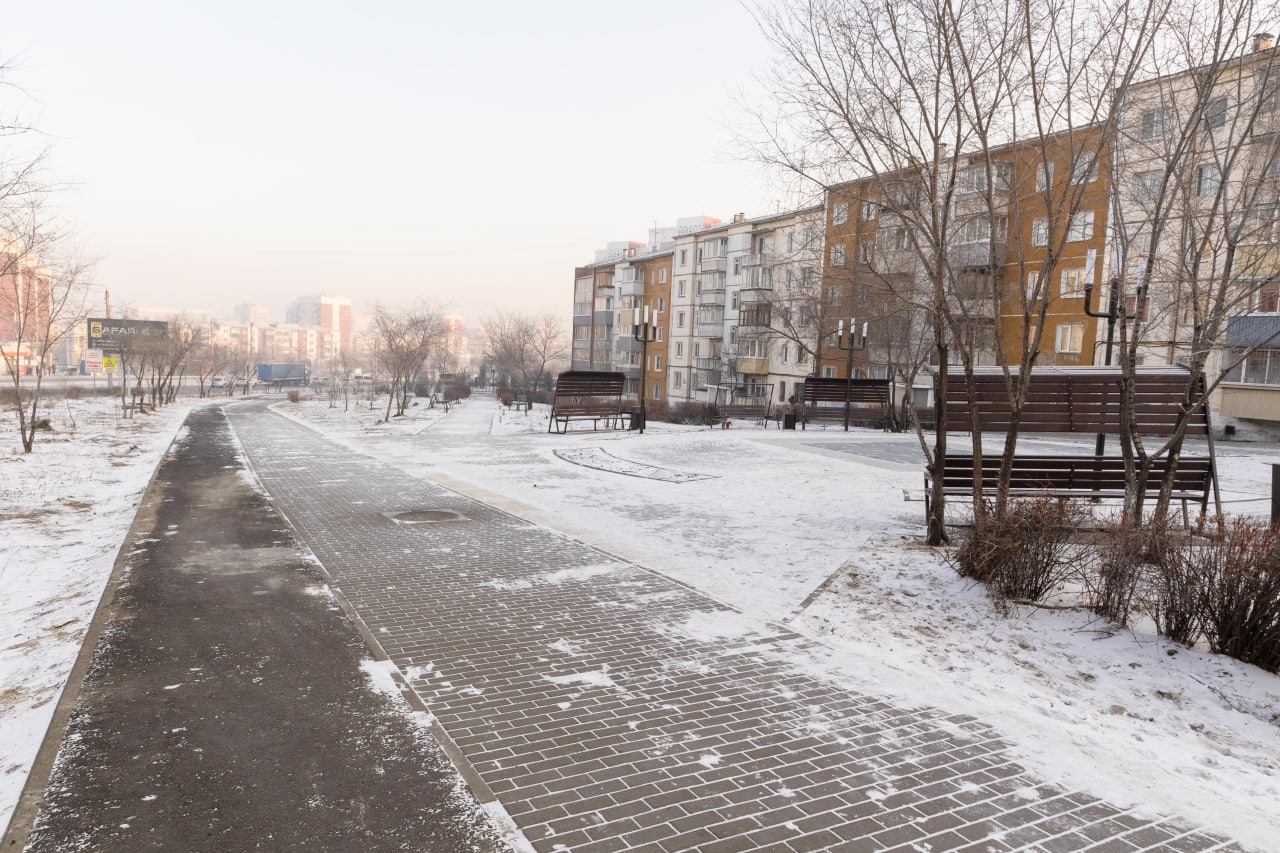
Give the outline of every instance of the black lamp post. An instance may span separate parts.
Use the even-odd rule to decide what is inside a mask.
[[[850,416],[850,402],[853,362],[853,352],[866,349],[867,322],[863,322],[860,336],[857,329],[856,318],[849,319],[848,334],[846,338],[843,319],[838,322],[837,339],[837,346],[847,354],[845,396],[844,409],[844,430],[848,432]]]
[[[656,323],[651,325],[649,305],[643,307],[643,321],[633,324],[633,339],[642,344],[642,353],[639,390],[640,410],[640,422],[639,433],[643,434],[646,421],[645,399],[646,387],[645,383],[647,366],[647,344],[656,340]]]
[[[1085,288],[1084,310],[1088,317],[1107,319],[1107,328],[1104,355],[1104,364],[1109,366],[1113,357],[1114,337],[1116,322],[1122,316],[1129,321],[1137,320],[1143,309],[1146,296],[1146,286],[1144,281],[1137,289],[1134,314],[1127,314],[1122,311],[1119,304],[1119,278],[1113,278],[1109,292],[1107,309],[1095,311],[1091,307],[1094,287],[1091,274],[1086,279]],[[1098,433],[1096,438],[1095,455],[1102,456],[1105,448],[1105,433]]]

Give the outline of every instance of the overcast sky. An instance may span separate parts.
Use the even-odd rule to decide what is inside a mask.
[[[759,166],[734,160],[735,92],[751,89],[769,54],[752,17],[736,0],[653,0],[645,5],[604,2],[255,2],[181,3],[141,0],[108,3],[44,0],[7,6],[0,36],[0,55],[18,66],[7,74],[26,94],[0,89],[6,115],[21,110],[55,143],[50,175],[75,184],[57,202],[90,254],[100,258],[95,278],[111,291],[113,304],[211,310],[225,316],[242,300],[266,304],[278,313],[296,295],[325,292],[351,296],[357,307],[432,297],[475,320],[497,307],[570,314],[573,270],[611,239],[646,239],[648,227],[684,216],[768,213],[786,205]]]

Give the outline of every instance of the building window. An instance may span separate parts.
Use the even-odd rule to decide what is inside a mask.
[[[1248,218],[1245,234],[1243,236],[1243,242],[1269,243],[1280,241],[1280,204],[1258,204]]]
[[[1072,164],[1071,183],[1076,184],[1088,183],[1097,179],[1098,167],[1097,169],[1098,158],[1093,151],[1079,155]]]
[[[789,356],[790,348],[789,344],[783,343],[781,350],[780,359],[783,364],[787,364],[789,361]]]
[[[1086,268],[1064,268],[1061,274],[1060,295],[1065,298],[1076,298],[1084,296],[1085,276]]]
[[[1183,300],[1181,319],[1182,324],[1187,325],[1191,325],[1195,324],[1197,320],[1197,316],[1203,317],[1207,314],[1208,306],[1208,295],[1204,294],[1196,298],[1187,298]]]
[[[1032,246],[1043,247],[1048,245],[1048,218],[1037,218],[1033,220],[1032,235]]]
[[[681,249],[679,255],[679,262],[682,267],[687,265],[687,249]]]
[[[695,341],[692,346],[692,355],[695,359],[700,357],[700,342]]]
[[[1027,273],[1026,288],[1027,299],[1034,301],[1037,297],[1037,290],[1040,272],[1036,271],[1031,271]]]
[[[832,246],[830,254],[830,262],[832,266],[843,266],[845,262],[845,244],[840,243]]]
[[[863,221],[873,221],[877,218],[878,204],[870,201],[864,201],[861,205],[861,217]]]
[[[1138,299],[1137,295],[1129,295],[1124,297],[1124,305],[1123,309],[1127,318],[1133,319],[1138,321],[1145,322],[1149,319],[1149,313],[1150,299],[1143,298],[1141,307],[1142,309],[1140,315],[1138,312]]]
[[[661,313],[665,311],[665,297],[659,297],[656,312]]]
[[[832,223],[836,225],[845,224],[848,220],[848,210],[849,206],[847,202],[838,202],[833,206],[832,219]]]
[[[673,375],[673,386],[678,389],[682,387],[682,375],[678,372]]]
[[[741,256],[735,256],[733,260],[733,264],[732,273],[736,276],[740,274],[741,270]]]
[[[1083,211],[1072,215],[1065,239],[1069,242],[1078,242],[1090,240],[1093,236],[1094,216],[1094,211]]]
[[[658,284],[666,284],[667,280],[667,270],[664,268],[658,270]]]
[[[1057,325],[1057,333],[1056,352],[1066,354],[1079,354],[1082,350],[1084,325],[1079,323]]]
[[[660,326],[655,326],[655,342],[663,342],[663,328]]]
[[[1225,96],[1212,99],[1207,104],[1205,109],[1204,118],[1205,127],[1210,130],[1220,128],[1225,126],[1228,107],[1228,100]]]
[[[683,358],[683,342],[677,341],[675,344],[675,350],[674,355],[678,358]]]
[[[677,293],[678,297],[686,297],[686,290],[687,280],[683,279],[678,282],[677,287]]]
[[[653,371],[658,372],[662,370],[662,355],[655,355],[653,358]]]
[[[858,242],[859,258],[859,262],[868,265],[872,264],[874,253],[874,240],[869,237],[864,237]]]
[[[796,362],[799,365],[807,363],[808,353],[803,347],[797,345]]]
[[[652,390],[652,398],[655,400],[660,400],[661,398],[660,390],[661,386],[657,384],[654,384]]]
[[[1196,195],[1201,196],[1212,196],[1217,193],[1221,185],[1221,174],[1219,168],[1211,164],[1198,167],[1196,173]]]
[[[834,366],[827,365],[823,367],[823,378],[835,378],[835,370]]]
[[[786,401],[786,380],[779,381],[779,390],[778,397],[779,401]]]
[[[685,311],[677,311],[677,328],[685,328]]]
[[[1044,192],[1052,187],[1054,171],[1054,163],[1040,163],[1036,169],[1036,192]]]
[[[1145,140],[1152,140],[1163,139],[1167,132],[1168,118],[1168,113],[1165,108],[1143,111],[1140,118],[1140,139]]]
[[[1163,182],[1164,173],[1159,170],[1138,173],[1135,177],[1135,185],[1134,196],[1139,203],[1148,204],[1153,203],[1158,199]]]

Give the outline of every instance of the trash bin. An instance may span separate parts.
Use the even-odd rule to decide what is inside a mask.
[[[796,430],[796,413],[793,411],[784,411],[782,419],[782,429],[787,430]]]
[[[645,426],[643,410],[639,407],[632,407],[630,411],[630,429],[633,430],[643,429]]]

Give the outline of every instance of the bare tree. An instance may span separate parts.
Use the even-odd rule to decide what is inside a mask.
[[[390,383],[390,394],[384,419],[389,421],[394,406],[396,416],[402,416],[407,409],[412,391],[430,357],[442,343],[445,333],[445,322],[442,308],[428,303],[419,303],[406,308],[393,308],[383,305],[375,305],[374,318],[380,344],[378,355],[379,363],[387,372]]]
[[[485,357],[493,362],[499,372],[521,387],[527,406],[531,406],[533,394],[544,380],[549,382],[548,367],[567,360],[569,348],[562,320],[558,314],[548,313],[536,316],[512,312],[499,312],[482,322],[482,330],[485,340]]]
[[[1049,292],[1087,196],[1087,180],[1070,180],[1062,172],[1096,168],[1118,112],[1114,92],[1130,80],[1161,16],[1159,0],[1144,8],[1118,0],[1023,0],[1012,5],[956,4],[947,0],[913,0],[889,5],[869,0],[791,0],[780,5],[757,7],[757,16],[779,56],[770,83],[777,118],[762,116],[761,133],[750,147],[762,159],[818,187],[845,190],[846,211],[870,215],[850,217],[848,244],[829,244],[824,285],[855,260],[877,275],[882,290],[915,307],[932,336],[932,360],[938,368],[939,408],[945,406],[946,365],[958,363],[969,377],[981,359],[1026,369],[1005,372],[1011,403],[1019,413],[1025,400],[1024,378],[1039,357]],[[935,483],[927,541],[946,541],[941,471],[946,451],[946,432],[940,422],[932,448],[924,447]],[[1031,241],[1036,251],[1019,251],[1015,286],[1005,279],[1006,249],[1024,235],[1010,233],[1009,222],[1043,219]],[[1010,303],[1020,306],[1020,320],[1010,341],[1002,318]],[[1007,434],[1001,495],[1007,491],[1008,462],[1018,433],[1016,426]],[[975,473],[975,513],[983,512],[980,470]],[[1036,171],[1052,176],[1054,164],[1066,161],[1057,178],[1035,181]],[[1027,289],[1024,266],[1039,272]],[[981,442],[981,425],[974,422],[974,443]],[[874,229],[859,224],[874,217]]]
[[[46,217],[38,200],[26,197],[0,197],[0,233],[7,237],[0,245],[0,360],[11,387],[20,440],[25,453],[33,451],[44,377],[51,368],[54,351],[86,315],[89,262],[66,252],[67,237]]]

